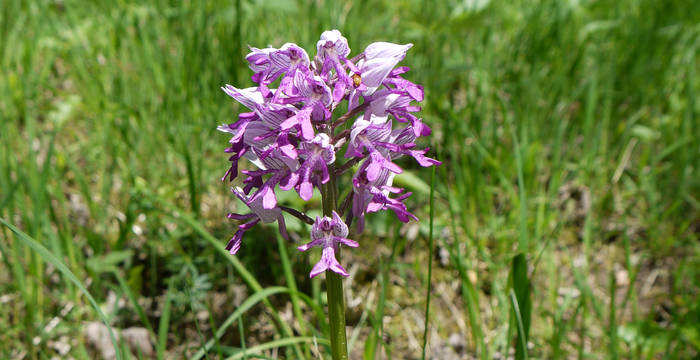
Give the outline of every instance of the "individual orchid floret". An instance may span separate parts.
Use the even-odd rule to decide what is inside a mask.
[[[364,217],[366,213],[376,212],[382,210],[392,210],[402,222],[407,222],[411,219],[418,220],[415,216],[408,211],[403,201],[411,195],[411,192],[402,194],[402,189],[391,186],[394,174],[384,169],[380,170],[376,179],[372,180],[368,179],[368,174],[369,162],[365,161],[360,167],[353,178],[353,194],[352,213],[353,217],[357,219],[357,229],[360,234],[364,228]],[[399,195],[395,198],[389,198],[390,194]]]
[[[263,96],[268,96],[270,92],[267,86],[278,78],[283,74],[285,74],[280,84],[280,89],[284,90],[291,86],[292,80],[295,74],[298,70],[308,72],[310,63],[309,57],[305,50],[297,45],[292,43],[288,43],[283,45],[280,49],[271,48],[259,49],[251,47],[251,52],[246,57],[250,68],[256,73],[251,79],[258,83],[260,92]]]
[[[259,196],[247,197],[242,188],[232,188],[231,191],[243,202],[249,207],[252,213],[243,215],[241,214],[229,213],[227,217],[234,220],[247,221],[241,224],[236,232],[225,248],[232,254],[236,254],[240,248],[243,234],[259,222],[268,223],[278,221],[279,230],[283,237],[288,238],[285,223],[280,209],[276,207],[267,210],[263,205],[263,197]]]
[[[412,105],[411,102],[416,99],[406,92],[393,89],[383,89],[376,92],[371,98],[368,108],[365,113],[364,119],[368,120],[372,115],[381,116],[392,115],[397,121],[405,123],[409,121],[416,136],[426,136],[431,133],[431,129],[423,123],[421,119],[414,115],[413,112],[420,112],[421,106]]]
[[[277,50],[276,48],[271,48],[259,49],[254,47],[250,47],[251,52],[246,56],[246,60],[248,61],[250,69],[254,72],[252,79],[254,82],[259,83],[264,79],[267,74],[271,70],[270,59],[269,57],[271,53]]]
[[[304,49],[293,43],[286,43],[278,50],[271,53],[269,57],[273,67],[278,73],[277,75],[288,72],[293,72],[299,69],[307,70],[310,64],[310,60],[308,55]]]
[[[360,157],[364,156],[363,149],[366,150],[369,156],[367,171],[368,180],[372,181],[377,178],[381,169],[386,169],[395,173],[401,173],[402,169],[392,162],[387,151],[381,151],[379,146],[385,143],[389,140],[392,124],[384,117],[375,117],[373,116],[369,122],[361,118],[357,119],[351,131],[349,145],[345,157]]]
[[[407,52],[413,45],[409,44],[402,45],[385,42],[376,42],[369,45],[364,52],[364,59],[360,61],[358,67],[362,77],[362,83],[368,88],[362,95],[372,95],[384,81],[397,64],[404,59]]]
[[[298,89],[300,100],[305,102],[307,107],[308,105],[314,109],[312,116],[313,120],[321,121],[330,118],[331,114],[328,108],[331,104],[331,93],[330,89],[320,76],[311,76],[304,74],[298,73],[294,80],[295,87]]]
[[[309,73],[309,68],[310,62],[309,57],[305,50],[297,45],[292,43],[286,43],[281,49],[270,54],[270,60],[273,66],[275,73],[268,79],[272,82],[283,73],[285,74],[280,83],[278,94],[285,93],[289,93],[293,88],[294,79],[297,73]],[[280,94],[275,97],[279,98]]]
[[[417,161],[420,166],[427,167],[435,165],[441,165],[440,161],[430,158],[425,156],[429,149],[413,149],[417,145],[413,142],[416,138],[416,131],[410,126],[405,128],[394,130],[391,135],[389,143],[383,143],[380,145],[388,149],[392,152],[391,156],[392,160],[398,158],[402,155],[407,155],[412,157]]]
[[[317,217],[312,227],[311,234],[312,241],[297,248],[301,251],[305,251],[316,246],[323,248],[321,259],[312,269],[310,273],[310,279],[327,270],[330,270],[346,277],[349,275],[336,259],[335,254],[338,250],[341,244],[354,248],[360,246],[357,242],[346,238],[349,232],[347,226],[336,212],[332,211],[332,217]]]
[[[352,208],[351,214],[357,221],[357,229],[358,233],[362,233],[364,229],[364,220],[367,209],[374,196],[371,189],[384,186],[391,186],[395,175],[386,169],[382,169],[376,179],[370,181],[367,177],[366,169],[369,163],[368,161],[365,161],[356,172],[352,179],[353,185]]]
[[[333,147],[330,143],[330,139],[328,135],[320,132],[313,140],[301,143],[297,152],[300,158],[304,160],[302,164],[297,171],[293,173],[292,178],[296,184],[296,188],[301,198],[306,201],[310,200],[313,194],[313,184],[319,186],[328,182],[330,178],[328,166],[335,161],[335,152]],[[291,181],[287,186],[291,188]]]
[[[324,63],[324,68],[331,65],[334,60],[340,58],[345,58],[349,55],[350,51],[347,40],[338,30],[334,29],[335,30],[324,31],[321,36],[319,41],[317,43],[317,55]],[[330,60],[329,65],[325,63],[326,60]],[[321,70],[321,73],[325,73],[326,71]]]
[[[294,84],[299,96],[287,98],[286,101],[300,102],[304,102],[304,106],[293,116],[289,118],[280,124],[281,130],[289,130],[293,128],[298,129],[301,135],[304,140],[311,140],[314,136],[312,120],[320,121],[330,118],[331,114],[327,108],[330,104],[331,98],[330,90],[320,77],[316,76],[311,76],[307,74],[297,73]]]
[[[342,66],[346,66],[355,73],[360,73],[360,70],[350,61],[347,58],[350,52],[347,40],[338,30],[332,30],[326,31],[321,35],[321,39],[317,43],[318,57],[321,63],[320,75],[328,77],[329,70],[335,69],[337,77],[334,87],[333,94],[333,101],[340,102],[345,95],[345,89],[351,87],[354,83],[351,77],[347,74],[347,70]]]

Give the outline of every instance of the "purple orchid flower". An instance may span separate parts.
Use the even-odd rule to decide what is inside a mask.
[[[308,55],[304,49],[293,43],[286,43],[280,49],[270,48],[261,49],[250,47],[251,52],[246,57],[250,67],[255,73],[251,80],[259,84],[258,88],[263,96],[267,96],[271,93],[267,86],[278,78],[283,74],[285,74],[280,84],[280,89],[285,90],[289,88],[296,72],[301,71],[308,72],[310,63]]]
[[[259,48],[250,47],[251,52],[246,56],[246,60],[249,62],[249,66],[251,70],[253,70],[254,74],[252,78],[253,82],[259,83],[265,78],[267,74],[270,70],[270,60],[269,55],[278,49],[273,48],[257,49]]]
[[[313,140],[307,142],[303,142],[299,145],[299,149],[295,151],[303,160],[303,164],[299,167],[297,171],[293,172],[287,185],[281,189],[286,190],[295,187],[302,199],[306,201],[310,200],[313,194],[313,185],[319,186],[328,182],[330,178],[328,166],[335,161],[335,152],[333,146],[331,145],[329,136],[323,133],[319,133]],[[315,174],[319,172],[320,176]]]
[[[430,149],[417,150],[413,148],[417,145],[413,141],[417,138],[416,131],[410,126],[401,129],[393,130],[389,143],[383,143],[380,145],[392,151],[392,159],[398,158],[402,155],[407,155],[412,157],[417,161],[420,166],[427,167],[435,165],[441,165],[440,161],[424,156],[428,151]]]
[[[301,251],[306,251],[312,247],[316,246],[323,247],[322,256],[318,263],[313,267],[310,273],[310,279],[329,269],[343,276],[348,276],[347,271],[343,268],[335,257],[335,253],[338,251],[340,244],[355,248],[359,246],[357,242],[346,238],[349,232],[347,226],[336,212],[332,211],[332,218],[328,217],[317,217],[312,227],[311,235],[312,241],[297,248]]]
[[[299,95],[285,99],[288,102],[304,102],[305,104],[297,113],[280,124],[281,130],[288,130],[294,128],[298,128],[304,140],[310,140],[314,137],[314,133],[312,123],[312,119],[318,121],[330,118],[331,113],[327,108],[330,104],[331,99],[330,90],[323,80],[318,76],[313,77],[306,74],[297,73],[294,83]]]
[[[383,89],[376,92],[373,96],[369,106],[365,113],[365,119],[368,120],[371,115],[384,116],[388,114],[392,115],[398,122],[410,122],[416,136],[426,136],[430,135],[431,129],[423,123],[421,119],[411,113],[421,111],[421,106],[410,105],[416,99],[407,92],[394,89]]]
[[[370,181],[375,180],[379,175],[380,169],[386,169],[397,174],[402,172],[402,169],[391,161],[388,152],[378,146],[385,144],[391,134],[392,121],[387,121],[387,117],[379,117],[373,116],[369,122],[363,119],[357,119],[351,131],[349,144],[345,157],[360,157],[364,156],[363,149],[367,150],[369,157],[369,164],[367,168],[367,176]]]
[[[402,201],[409,197],[411,193],[400,194],[403,190],[392,186],[394,174],[385,169],[381,169],[376,179],[372,180],[368,178],[369,161],[365,160],[353,177],[353,201],[352,214],[358,220],[357,225],[358,234],[364,231],[364,218],[366,213],[376,212],[382,210],[392,210],[402,222],[407,222],[411,219],[418,220],[415,216],[408,211],[405,205]],[[390,198],[389,194],[399,194],[397,198]]]
[[[288,238],[285,222],[280,209],[275,207],[271,209],[266,209],[263,205],[263,196],[249,198],[241,188],[232,188],[231,191],[243,202],[249,207],[252,213],[243,215],[233,213],[229,213],[227,217],[235,220],[248,221],[240,225],[238,229],[227,245],[225,250],[229,250],[231,254],[236,254],[240,248],[243,234],[249,229],[259,222],[268,223],[278,221],[278,227],[280,232],[284,238]]]
[[[355,73],[362,72],[351,62],[347,58],[350,52],[347,40],[338,30],[325,31],[321,36],[321,38],[317,43],[318,58],[322,61],[320,74],[328,78],[328,74],[331,68],[335,69],[337,80],[334,85],[333,98],[334,102],[340,102],[345,95],[345,89],[353,86],[354,82],[343,66],[346,66]]]
[[[362,77],[362,82],[368,87],[363,95],[372,95],[381,85],[393,69],[400,61],[404,59],[407,52],[413,45],[411,44],[402,45],[385,42],[376,42],[369,45],[364,52],[364,59],[360,61],[358,67]]]
[[[293,84],[295,77],[298,72],[305,73],[310,73],[309,68],[310,63],[309,58],[305,50],[295,44],[287,43],[279,50],[270,54],[270,60],[276,72],[271,78],[272,82],[283,73],[285,74],[280,83],[278,93],[289,93],[293,88]]]

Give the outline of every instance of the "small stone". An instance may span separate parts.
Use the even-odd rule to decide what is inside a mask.
[[[151,357],[155,355],[154,347],[148,330],[142,327],[131,327],[122,331],[122,336],[131,349],[133,353],[139,354],[147,357]]]
[[[108,328],[103,324],[99,322],[90,322],[85,325],[84,331],[88,344],[94,348],[101,357],[102,359],[109,360],[116,359],[116,352],[111,340]],[[118,342],[118,335],[115,331],[115,336]]]

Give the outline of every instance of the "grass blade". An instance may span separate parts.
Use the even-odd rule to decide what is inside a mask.
[[[618,359],[617,327],[616,312],[616,297],[615,295],[617,287],[614,269],[609,274],[610,284],[609,290],[610,292],[609,317],[609,341],[610,351],[609,355],[611,359]]]
[[[241,277],[248,285],[255,294],[263,290],[262,286],[240,261],[237,257],[233,256],[227,251],[222,243],[208,232],[200,222],[190,215],[181,211],[173,205],[152,194],[145,189],[142,189],[145,194],[164,207],[178,218],[183,220],[197,233],[201,236],[222,255],[226,260],[230,262]],[[281,319],[277,310],[267,299],[263,299],[263,302],[270,311],[273,317],[278,324],[284,336],[292,336],[293,332],[289,325]],[[296,355],[301,358],[301,351],[297,343],[293,343]]]
[[[513,260],[512,274],[513,280],[513,287],[511,292],[511,296],[515,296],[513,304],[518,327],[518,334],[516,342],[516,359],[527,359],[527,343],[529,336],[531,313],[530,284],[527,275],[527,261],[525,255],[519,253]],[[522,344],[526,344],[523,346],[518,346]]]
[[[62,261],[56,257],[46,248],[28,235],[4,220],[0,218],[1,223],[15,233],[20,240],[36,252],[45,261],[52,264],[65,276],[80,289],[93,307],[109,331],[110,339],[115,349],[117,359],[122,360],[122,355],[117,340],[107,318],[100,308],[96,301],[84,285]]]
[[[295,314],[301,335],[306,336],[307,332],[301,310],[299,306],[299,297],[296,295],[298,291],[292,268],[287,251],[285,242],[281,235],[277,232],[276,237],[278,242],[278,246],[285,279],[290,290],[291,290],[290,295],[294,313]],[[306,357],[311,356],[307,348]]]
[[[510,296],[514,311],[519,334],[516,343],[516,359],[528,359],[527,350],[527,336],[521,336],[521,334],[526,334],[522,316],[521,315],[519,303],[515,291],[511,288]]]
[[[316,338],[317,337],[291,337],[268,342],[263,344],[248,348],[248,349],[230,357],[226,360],[233,360],[240,359],[246,356],[253,355],[257,354],[265,350],[282,347],[294,345],[302,343],[309,343],[313,342],[326,344],[329,345],[330,343],[328,340]]]
[[[220,339],[224,334],[228,328],[248,310],[261,301],[273,295],[283,293],[289,293],[290,291],[285,287],[269,287],[249,297],[239,306],[236,309],[219,327],[215,334],[216,339]],[[203,357],[207,351],[209,351],[215,344],[215,339],[211,339],[194,355],[189,360],[197,360]]]
[[[169,328],[171,308],[171,299],[172,281],[169,285],[167,292],[165,296],[165,302],[164,306],[159,323],[158,332],[157,357],[160,360],[164,359],[164,355],[167,342],[167,337]]]
[[[425,318],[422,351],[422,359],[425,359],[427,341],[429,320],[429,311],[430,307],[432,271],[433,251],[433,236],[434,214],[434,190],[435,186],[434,182],[435,178],[435,166],[433,166],[431,173],[430,202],[430,207],[429,214],[430,212],[429,231],[429,249],[428,276],[426,290]]]

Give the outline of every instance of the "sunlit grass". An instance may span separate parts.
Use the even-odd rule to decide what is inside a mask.
[[[27,233],[74,274],[75,280],[3,226],[0,234],[0,358],[64,356],[56,343],[69,344],[68,354],[76,358],[94,358],[83,332],[84,322],[102,320],[76,283],[86,286],[113,328],[146,327],[159,357],[244,357],[259,350],[270,356],[328,357],[322,282],[306,278],[311,263],[290,244],[277,241],[274,227],[257,229],[248,236],[245,250],[233,258],[222,248],[235,229],[224,215],[239,206],[219,179],[226,168],[225,141],[214,128],[233,119],[238,109],[218,88],[225,83],[253,85],[243,59],[248,46],[278,46],[290,40],[311,49],[323,29],[339,28],[358,52],[371,41],[413,42],[404,64],[411,66],[410,79],[425,86],[424,120],[434,128],[432,150],[445,164],[436,170],[435,217],[429,219],[429,170],[414,168],[396,182],[414,192],[411,203],[421,222],[403,227],[388,215],[368,218],[371,230],[357,251],[344,251],[352,270],[348,316],[352,358],[418,358],[422,351],[428,272],[429,220],[434,223],[432,290],[426,358],[450,355],[488,359],[515,353],[520,346],[531,358],[612,358],[693,357],[700,351],[698,288],[700,284],[700,155],[699,88],[700,6],[694,1],[397,1],[308,1],[110,2],[5,0],[0,3],[0,217]],[[301,240],[309,230],[289,221]],[[531,300],[530,321],[525,315],[524,298]]]

